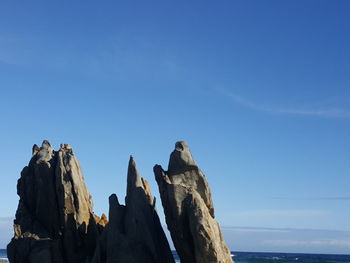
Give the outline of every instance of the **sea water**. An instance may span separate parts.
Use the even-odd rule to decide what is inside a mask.
[[[0,262],[8,262],[7,258],[7,254],[5,249],[0,249]]]
[[[350,255],[341,255],[319,254],[313,254],[291,253],[262,253],[240,252],[233,252],[235,262],[244,263],[254,263],[252,262],[259,263],[269,262],[280,263],[293,263],[291,262],[298,263],[300,262],[305,263],[350,263]]]
[[[232,252],[232,257],[236,263],[350,263],[350,255],[340,255],[318,254],[310,254],[288,253],[268,253],[246,252]],[[7,257],[6,250],[0,248],[0,259],[5,260],[4,262],[8,262]],[[174,258],[176,262],[180,262],[179,258],[175,251],[173,251]]]
[[[340,255],[318,254],[312,254],[290,253],[273,253],[251,252],[231,252],[233,260],[237,263],[350,263],[350,255]],[[180,262],[179,258],[175,251],[173,253],[176,262]]]

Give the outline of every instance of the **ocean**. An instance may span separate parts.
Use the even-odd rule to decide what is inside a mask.
[[[340,255],[318,254],[312,254],[290,253],[273,253],[251,252],[232,252],[233,258],[236,263],[350,263],[350,255]],[[8,262],[6,256],[7,258],[6,250],[0,248],[0,259],[7,260],[3,262]],[[176,262],[180,262],[178,257],[175,251],[173,251],[174,259],[175,257]]]
[[[318,254],[312,254],[290,253],[274,253],[252,252],[231,252],[233,258],[236,263],[350,263],[350,255],[340,255]],[[173,253],[176,262],[180,262],[180,261],[175,251]]]
[[[7,258],[7,254],[5,249],[0,249],[0,261],[1,263],[4,262],[8,262]]]

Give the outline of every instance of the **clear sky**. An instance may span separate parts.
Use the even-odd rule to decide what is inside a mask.
[[[122,201],[125,195],[127,163],[130,154],[134,155],[142,176],[150,182],[153,195],[159,196],[152,169],[157,162],[165,167],[176,140],[187,140],[195,159],[206,175],[212,190],[217,219],[223,227],[225,238],[231,250],[342,253],[350,253],[350,139],[350,0],[263,1],[259,0],[224,1],[40,1],[0,1],[0,136],[1,140],[0,163],[1,168],[0,247],[4,247],[12,234],[11,222],[17,207],[16,183],[22,169],[30,160],[32,144],[48,139],[57,150],[61,142],[71,144],[82,166],[86,182],[93,197],[96,213],[108,212],[108,196],[115,192]],[[158,197],[158,211],[163,219],[162,208]]]

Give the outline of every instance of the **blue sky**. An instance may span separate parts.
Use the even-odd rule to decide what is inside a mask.
[[[263,251],[350,253],[349,177],[350,173],[350,49],[350,2],[345,0],[269,1],[203,1],[81,1],[21,1],[0,1],[0,101],[1,175],[1,199],[0,216],[0,247],[4,247],[12,234],[11,221],[17,207],[16,182],[22,169],[29,161],[32,145],[47,138],[57,149],[62,142],[71,144],[80,162],[98,214],[108,211],[108,196],[115,192],[121,200],[125,195],[127,162],[130,154],[134,155],[141,173],[151,184],[153,195],[159,196],[152,169],[157,162],[167,168],[168,157],[178,139],[187,141],[197,162],[206,175],[212,190],[217,219],[223,227],[225,237],[232,250]],[[162,207],[158,201],[158,211],[162,216]]]

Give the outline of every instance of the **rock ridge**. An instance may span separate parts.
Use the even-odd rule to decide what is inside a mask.
[[[62,144],[56,152],[48,141],[44,140],[39,148],[35,143],[32,148],[32,155],[28,164],[22,171],[17,183],[17,192],[19,200],[14,222],[14,236],[7,247],[8,256],[10,263],[174,263],[174,259],[156,209],[156,198],[152,195],[149,183],[139,173],[134,157],[130,156],[127,169],[125,205],[120,203],[116,194],[109,195],[109,209],[108,218],[104,213],[100,217],[94,214],[92,198],[85,183],[83,172],[70,144]],[[194,160],[186,142],[179,140],[170,156],[167,172],[159,165],[154,166],[154,173],[158,186],[167,224],[174,244],[182,263],[226,263],[233,262],[222,235],[219,224],[215,220],[215,214],[210,189],[205,176]]]

